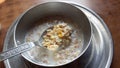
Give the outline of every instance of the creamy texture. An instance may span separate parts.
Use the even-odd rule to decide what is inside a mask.
[[[80,52],[81,52],[82,46],[81,40],[79,34],[78,35],[77,30],[74,30],[71,35],[71,41],[68,47],[62,49],[58,51],[53,52],[49,51],[48,50],[37,46],[33,48],[33,49],[29,51],[29,56],[30,54],[31,58],[37,59],[35,60],[39,61],[40,64],[45,65],[60,65],[68,63],[72,61],[79,56]],[[49,27],[50,27],[54,25],[62,22],[63,23],[65,22],[63,21],[52,21],[52,25],[51,23],[44,23],[40,25],[35,26],[35,28],[34,28],[27,33],[25,41],[28,42],[33,41],[31,42],[38,41],[40,37],[45,30],[46,29]]]

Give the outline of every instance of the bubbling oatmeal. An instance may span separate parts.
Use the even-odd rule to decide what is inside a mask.
[[[41,25],[39,25],[34,28],[27,33],[25,41],[28,42],[33,42],[38,41],[44,31],[45,31],[46,27],[50,27],[53,26],[53,28],[47,29],[47,32],[43,37],[42,45],[48,49],[45,49],[41,47],[35,46],[37,47],[35,47],[29,51],[30,56],[38,61],[39,61],[40,64],[47,65],[60,65],[68,63],[72,61],[79,56],[80,52],[81,52],[80,50],[82,46],[80,37],[78,33],[77,34],[77,30],[75,30],[68,24],[63,21],[52,21],[54,22],[51,22],[55,24],[48,23],[44,23]],[[62,49],[55,51],[53,50],[55,50],[60,47],[63,47]],[[54,51],[50,56],[50,51],[48,50]],[[66,46],[67,43],[67,48]],[[52,59],[51,57],[52,54]],[[65,49],[64,47],[65,46]]]

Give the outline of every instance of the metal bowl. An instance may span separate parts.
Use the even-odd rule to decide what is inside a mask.
[[[67,64],[76,60],[77,59],[86,51],[90,44],[91,40],[92,32],[91,25],[88,19],[82,11],[76,7],[71,5],[71,4],[66,3],[62,2],[49,2],[41,4],[40,4],[29,9],[23,13],[17,22],[17,23],[14,30],[14,41],[16,45],[17,45],[21,44],[25,42],[25,37],[27,32],[35,26],[32,25],[36,24],[36,21],[38,21],[43,18],[47,17],[58,16],[62,17],[66,17],[74,22],[75,23],[72,23],[66,22],[76,29],[78,29],[81,37],[82,43],[81,53],[75,58],[74,59],[74,60],[68,62],[68,63],[56,65],[45,65],[41,64],[35,59],[29,55],[30,52],[29,51],[25,53],[22,53],[22,55],[25,59],[34,64],[47,67],[52,67],[61,66]]]

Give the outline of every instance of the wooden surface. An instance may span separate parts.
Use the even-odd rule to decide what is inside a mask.
[[[81,4],[82,4],[88,7],[94,11],[101,16],[109,28],[111,32],[113,38],[114,44],[114,54],[113,61],[111,65],[111,68],[120,68],[120,0],[70,0],[68,1],[73,1],[78,3]],[[8,29],[11,24],[16,18],[18,16],[27,9],[32,6],[43,2],[43,0],[0,0],[0,23],[2,26],[2,30],[0,32],[0,51],[2,51],[3,47],[4,40],[6,35],[6,33]],[[0,62],[0,68],[5,68],[3,62]]]

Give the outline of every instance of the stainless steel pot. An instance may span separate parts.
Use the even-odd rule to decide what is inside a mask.
[[[87,49],[88,48],[91,41],[91,35],[92,31],[91,29],[91,25],[88,19],[80,9],[76,8],[76,7],[71,5],[67,3],[59,2],[47,2],[49,3],[44,3],[33,7],[24,12],[23,14],[17,22],[17,25],[15,26],[14,35],[14,41],[18,47],[21,44],[25,43],[25,39],[26,33],[34,27],[33,25],[37,23],[35,22],[38,21],[43,18],[47,17],[58,16],[63,16],[68,18],[72,20],[75,23],[71,23],[67,22],[69,24],[75,28],[75,29],[79,29],[80,30],[80,34],[83,44],[83,46],[81,50],[81,54],[72,61],[71,61],[67,63],[65,64],[67,64],[74,61],[76,59],[80,57]],[[22,53],[22,56],[27,60],[34,64],[42,66],[53,67],[60,66],[62,65],[43,65],[39,63],[36,59],[32,58],[29,54],[29,52],[24,52],[26,53]]]

